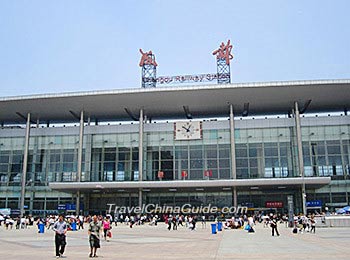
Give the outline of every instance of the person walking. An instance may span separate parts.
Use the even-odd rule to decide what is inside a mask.
[[[201,221],[202,225],[202,228],[206,228],[206,219],[205,215],[202,215]]]
[[[79,230],[82,229],[84,229],[84,216],[80,215],[78,218],[79,222]]]
[[[311,217],[310,221],[311,223],[311,228],[310,233],[313,233],[311,232],[315,233],[315,231],[316,223],[317,223],[315,219],[313,218],[315,217]]]
[[[178,217],[174,215],[172,219],[173,229],[173,230],[177,230]]]
[[[55,231],[55,242],[56,254],[56,258],[61,258],[65,257],[63,255],[65,249],[66,243],[66,239],[67,225],[65,221],[64,222],[64,218],[63,214],[60,214],[58,218],[58,219],[53,226],[53,230]]]
[[[89,236],[90,248],[90,252],[89,257],[97,257],[96,252],[97,254],[97,249],[100,248],[100,235],[102,228],[102,226],[98,219],[96,215],[94,215],[92,220],[89,225],[88,232]]]
[[[255,231],[253,227],[255,225],[254,218],[251,216],[249,216],[248,219],[248,223],[249,227],[248,232],[250,233],[254,233]]]
[[[274,215],[271,220],[270,225],[272,229],[272,236],[274,236],[275,231],[278,237],[279,235],[279,233],[277,229],[277,217],[278,216]]]
[[[167,219],[168,228],[169,232],[171,229],[172,219],[172,215],[169,215]]]
[[[104,222],[103,220],[103,225],[104,237],[105,241],[107,241],[107,237],[108,233],[111,228],[111,226],[110,222],[108,218],[105,218]]]

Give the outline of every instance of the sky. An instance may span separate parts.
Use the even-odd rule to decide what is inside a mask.
[[[141,88],[140,48],[144,51],[152,50],[158,63],[157,76],[166,76],[211,73],[216,73],[216,60],[212,53],[220,44],[230,39],[234,47],[232,52],[234,57],[231,63],[231,83],[330,79],[350,79],[350,0],[308,0],[253,0],[249,1],[221,0],[150,0],[146,1],[128,0],[62,0],[58,1],[36,0],[0,0],[0,97],[24,95],[136,88]]]

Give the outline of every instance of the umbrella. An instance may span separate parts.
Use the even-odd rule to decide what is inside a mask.
[[[347,206],[341,209],[345,210],[343,211],[350,212],[350,206]]]
[[[339,209],[335,212],[338,214],[343,214],[347,212],[343,209]]]

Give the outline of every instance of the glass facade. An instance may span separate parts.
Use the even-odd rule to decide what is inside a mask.
[[[181,141],[174,141],[174,131],[166,132],[146,133],[145,147],[146,153],[145,160],[144,180],[157,181],[161,179],[157,177],[160,170],[165,174],[162,180],[179,180],[183,179],[192,180],[215,179],[227,179],[231,178],[230,159],[230,141],[229,130],[203,130],[203,136],[202,140]]]
[[[296,177],[298,174],[296,165],[297,163],[295,159],[297,156],[295,141],[294,128],[279,127],[277,128],[268,128],[264,129],[260,128],[252,129],[238,129],[235,131],[236,139],[236,150],[237,178],[241,179],[260,178],[277,178]]]
[[[146,124],[143,141],[143,181],[196,180],[225,180],[232,179],[232,161],[229,120],[203,122],[202,139],[179,141],[174,139],[174,123]],[[236,120],[234,135],[237,179],[286,178],[300,178],[298,167],[298,153],[295,129],[295,122],[293,118]],[[335,206],[349,203],[350,187],[348,183],[350,167],[350,127],[347,117],[301,118],[302,142],[305,177],[318,177],[331,176],[332,184],[316,189],[307,190],[309,200],[321,200],[324,205]],[[71,127],[69,135],[62,131],[63,127],[49,128],[43,130],[32,128],[30,138],[27,178],[28,193],[35,190],[35,194],[25,198],[30,210],[56,210],[59,203],[74,203],[74,196],[63,192],[51,191],[47,184],[51,182],[77,182],[79,138],[79,127]],[[81,182],[130,182],[139,181],[139,137],[137,124],[121,125],[86,126],[83,141],[82,172]],[[0,207],[18,208],[18,195],[20,190],[24,151],[25,133],[24,129],[0,129]],[[221,186],[215,190],[199,192],[191,191],[182,192],[154,191],[144,193],[143,198],[145,202],[176,205],[185,202],[191,202],[195,204],[204,204],[210,202],[232,204],[232,191],[223,191]],[[238,190],[238,203],[250,201],[257,206],[262,207],[266,201],[280,198],[287,206],[286,197],[290,193],[297,199],[301,190],[294,189],[281,191],[272,190],[261,193],[250,190]],[[133,191],[120,192],[112,191],[114,198],[126,205],[138,203],[138,193]],[[98,194],[84,194],[85,202],[89,201],[89,208],[99,210]],[[106,203],[111,199],[104,194]]]
[[[0,141],[0,182],[1,186],[19,186],[21,181],[21,177],[23,165],[23,156],[24,138],[12,137],[10,138],[1,138]]]
[[[350,147],[349,140],[349,125],[343,125],[339,126],[313,126],[303,127],[302,131],[303,149],[304,162],[305,176],[330,176],[335,180],[339,179],[340,180],[348,179],[350,167],[349,164],[349,151]]]

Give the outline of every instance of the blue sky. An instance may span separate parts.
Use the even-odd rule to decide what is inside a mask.
[[[140,58],[139,47],[145,51],[152,50],[158,64],[157,75],[181,75],[205,73],[214,73],[216,69],[215,57],[211,54],[221,43],[230,39],[234,46],[233,52],[234,58],[231,62],[231,82],[255,82],[289,80],[334,79],[350,79],[350,73],[350,1],[295,0],[291,1],[266,0],[244,1],[219,1],[196,0],[113,1],[63,0],[58,1],[0,0],[0,96],[10,96],[34,94],[133,88],[140,88],[141,70],[138,66]]]

